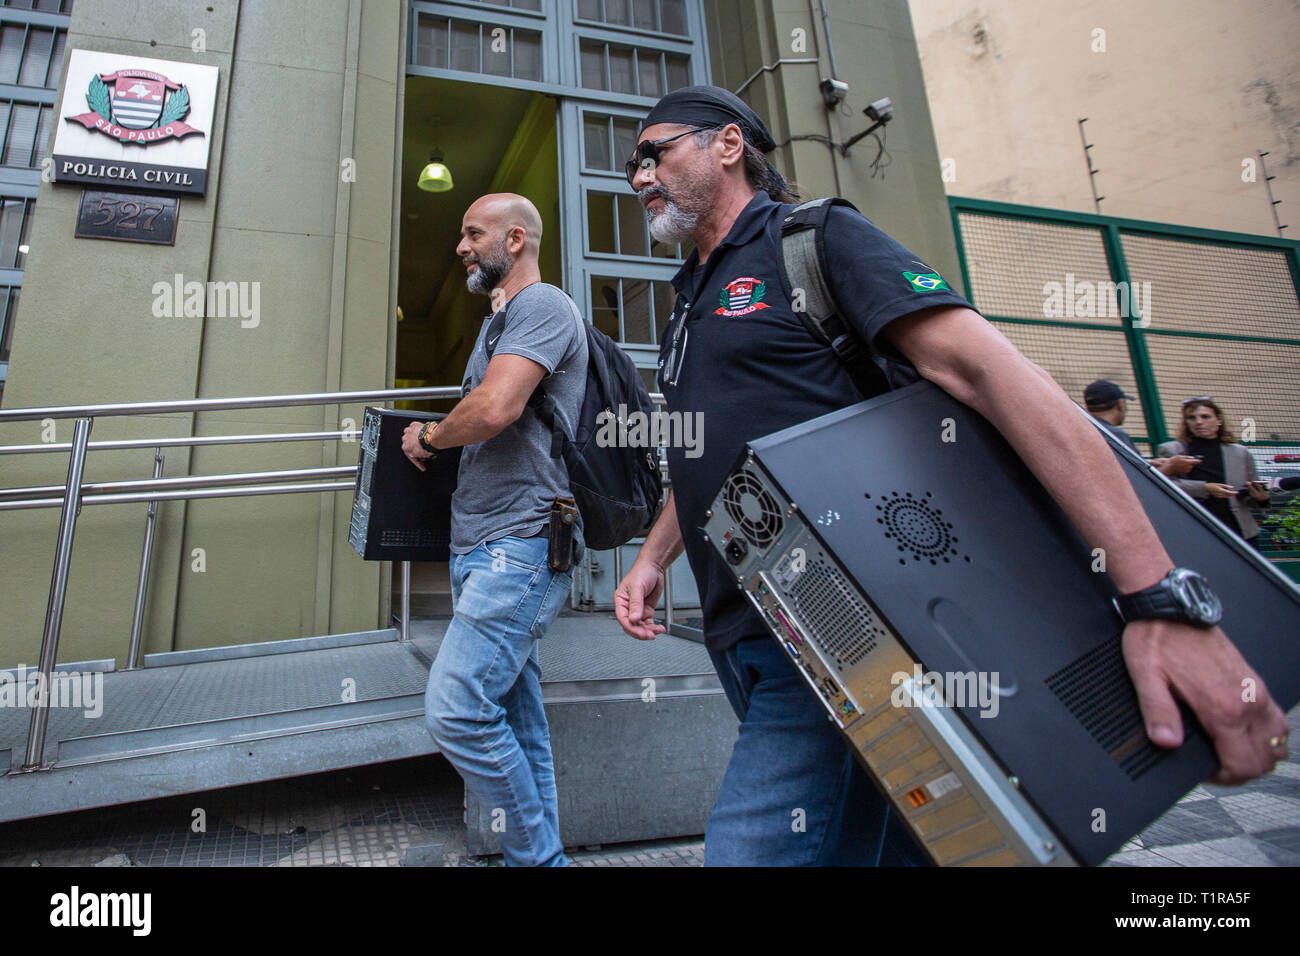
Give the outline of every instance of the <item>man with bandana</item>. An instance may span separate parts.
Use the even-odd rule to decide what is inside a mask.
[[[542,703],[538,643],[569,596],[573,572],[552,570],[548,560],[548,520],[555,497],[571,495],[566,465],[551,456],[552,432],[526,404],[539,382],[556,402],[556,419],[571,436],[585,395],[588,355],[583,317],[565,292],[541,281],[538,259],[543,220],[530,200],[516,194],[492,194],[479,198],[465,213],[457,253],[466,267],[468,290],[491,297],[493,313],[505,312],[503,327],[488,341],[493,316],[485,318],[467,365],[462,400],[438,423],[412,423],[403,434],[403,451],[421,470],[442,449],[463,446],[451,512],[450,572],[454,613],[430,671],[425,700],[427,730],[481,804],[493,815],[506,863],[512,866],[567,866],[559,833],[557,799],[548,725]],[[574,534],[576,559],[583,548],[580,524]]]
[[[660,346],[659,384],[671,413],[704,414],[712,437],[692,459],[669,447],[672,495],[615,595],[616,616],[627,634],[647,641],[665,629],[653,621],[667,566],[685,549],[701,596],[706,644],[721,682],[742,726],[705,834],[707,865],[905,865],[926,861],[906,827],[876,790],[714,550],[701,539],[705,512],[746,442],[851,404],[861,398],[837,356],[807,333],[780,287],[780,226],[795,196],[765,155],[776,146],[762,119],[737,96],[715,87],[688,87],[664,96],[642,123],[639,146],[627,165],[629,180],[649,218],[651,236],[662,242],[695,242],[695,250],[672,281],[679,297]],[[845,320],[864,343],[943,388],[995,425],[1091,544],[1106,550],[1108,571],[1121,595],[1158,588],[1173,566],[1106,442],[1047,374],[1023,356],[928,265],[851,209],[834,207],[826,223],[825,271]],[[1150,738],[1160,746],[1177,747],[1184,737],[1176,697],[1188,703],[1213,739],[1222,767],[1217,782],[1239,782],[1269,771],[1286,753],[1287,721],[1257,676],[1219,628],[1194,627],[1184,620],[1137,619],[1126,625],[1122,646]],[[1242,702],[1240,689],[1246,677],[1260,689],[1255,702]]]

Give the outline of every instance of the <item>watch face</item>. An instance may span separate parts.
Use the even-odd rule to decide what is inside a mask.
[[[1195,572],[1185,569],[1176,569],[1171,575],[1171,582],[1174,595],[1190,617],[1205,624],[1217,624],[1221,618],[1222,608],[1219,599],[1209,587],[1205,579]]]

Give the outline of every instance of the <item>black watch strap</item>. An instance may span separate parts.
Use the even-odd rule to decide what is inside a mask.
[[[1156,586],[1132,594],[1119,596],[1116,600],[1116,605],[1121,615],[1126,622],[1149,619],[1162,619],[1183,620],[1186,616],[1182,608],[1163,587]]]
[[[1140,591],[1114,598],[1114,607],[1126,623],[1138,620],[1161,619],[1181,621],[1198,627],[1209,628],[1220,622],[1222,615],[1222,605],[1202,576],[1188,569],[1174,568],[1158,582]]]

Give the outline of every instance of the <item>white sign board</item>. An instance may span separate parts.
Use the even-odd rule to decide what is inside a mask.
[[[72,50],[54,148],[53,181],[204,194],[218,78],[217,67],[85,50]]]

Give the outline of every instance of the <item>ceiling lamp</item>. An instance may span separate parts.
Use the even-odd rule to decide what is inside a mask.
[[[453,181],[449,168],[442,162],[442,156],[440,152],[432,152],[429,162],[423,169],[419,177],[417,185],[422,190],[433,192],[441,192],[451,190],[453,186]]]

